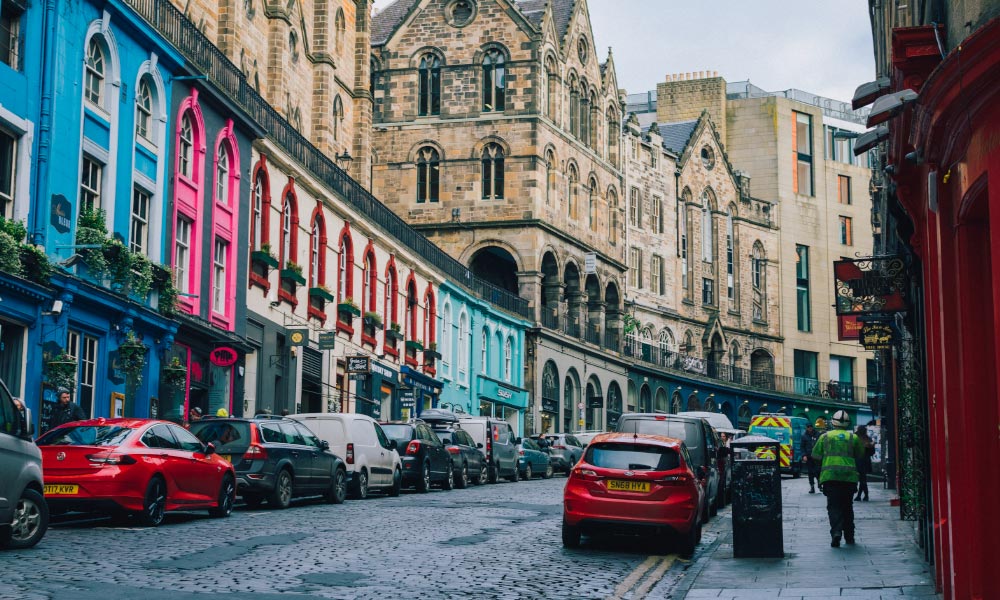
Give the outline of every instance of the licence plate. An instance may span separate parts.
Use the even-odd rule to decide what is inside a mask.
[[[49,495],[77,495],[79,490],[78,485],[46,484],[44,487],[44,494]]]
[[[621,480],[608,480],[607,485],[608,491],[650,492],[650,483],[643,481]]]
[[[231,455],[227,454],[224,454],[220,455],[220,457],[228,462],[232,463],[231,459]]]

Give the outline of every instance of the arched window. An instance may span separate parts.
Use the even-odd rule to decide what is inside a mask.
[[[690,199],[690,190],[685,188],[678,202],[678,238],[680,242],[681,273],[682,277],[682,286],[685,290],[689,288],[689,268],[690,264],[689,251],[688,227],[687,222],[688,217],[687,204]]]
[[[547,405],[551,407],[558,406],[558,372],[554,361],[548,360],[543,368],[542,381],[542,390],[543,410],[548,411],[551,409],[544,407]]]
[[[338,268],[337,291],[337,298],[338,302],[342,302],[349,298],[353,298],[353,267],[354,263],[353,250],[353,244],[350,232],[346,230],[341,234],[338,251]]]
[[[219,144],[216,157],[216,184],[215,188],[216,202],[225,206],[229,205],[230,154],[226,141]]]
[[[182,118],[179,140],[178,157],[180,174],[190,179],[193,172],[193,151],[194,147],[193,138],[194,137],[192,120],[190,114],[186,111]]]
[[[660,356],[660,364],[665,364],[673,349],[674,342],[673,337],[669,329],[664,329],[660,332],[658,341]]]
[[[569,126],[570,134],[578,137],[580,128],[579,118],[580,94],[575,76],[571,76],[569,88]]]
[[[416,284],[411,272],[410,278],[407,284],[406,305],[406,313],[405,318],[407,330],[407,340],[418,340],[418,301]]]
[[[445,299],[442,317],[442,336],[440,340],[439,349],[442,359],[442,369],[444,373],[449,374],[450,366],[453,358],[451,354],[452,352],[452,338],[453,334],[452,311],[450,303]]]
[[[552,150],[548,149],[545,154],[546,170],[546,190],[545,197],[547,205],[551,205],[555,201],[556,191],[556,170],[555,157]]]
[[[504,199],[504,152],[500,145],[495,143],[490,143],[485,146],[482,155],[482,197],[484,200],[491,199]]]
[[[441,81],[441,63],[440,58],[433,54],[426,54],[420,60],[418,72],[418,114],[422,116],[431,115],[438,115],[440,111]]]
[[[483,111],[505,111],[505,57],[499,49],[489,49],[485,54],[483,61]]]
[[[587,121],[590,132],[588,143],[589,146],[596,151],[599,149],[598,144],[600,116],[596,92],[592,91],[589,104]]]
[[[481,332],[481,360],[480,369],[483,374],[488,374],[489,344],[490,343],[488,330],[484,327]]]
[[[469,354],[471,351],[471,333],[469,327],[467,314],[463,311],[460,315],[459,322],[457,351],[458,373],[458,378],[461,383],[467,381]]]
[[[344,48],[346,32],[344,12],[339,8],[335,17],[335,47],[338,55],[342,53]]]
[[[619,224],[618,223],[618,202],[617,193],[614,188],[609,188],[608,193],[608,203],[609,207],[608,214],[608,229],[609,243],[613,245],[617,244]]]
[[[727,209],[726,236],[726,257],[727,279],[727,297],[731,303],[735,301],[736,297],[734,254],[734,225],[732,208]]]
[[[332,134],[334,142],[340,139],[344,121],[344,112],[343,103],[339,95],[334,98],[332,115],[333,119],[332,128]]]
[[[598,184],[596,179],[591,178],[588,187],[588,222],[590,230],[597,232],[597,201],[596,203],[597,188]]]
[[[754,243],[751,258],[751,272],[753,292],[752,313],[753,319],[757,321],[766,321],[767,315],[766,256],[763,246],[759,240]]]
[[[674,414],[680,413],[682,409],[681,402],[682,402],[680,393],[675,391],[672,396],[670,412]]]
[[[581,86],[580,99],[578,104],[579,114],[579,131],[578,136],[581,141],[588,143],[590,136],[590,100],[587,91],[585,82],[581,82]]]
[[[363,315],[369,312],[377,312],[378,283],[376,257],[373,249],[369,247],[364,260],[363,287],[361,299],[361,310]]]
[[[609,108],[606,116],[607,126],[606,149],[605,154],[612,166],[616,168],[619,166],[619,158],[618,151],[619,147],[620,127],[615,109]]]
[[[104,108],[104,94],[106,59],[104,50],[99,38],[96,34],[90,40],[88,44],[85,63],[85,86],[84,93],[86,100],[96,106]]]
[[[141,77],[136,94],[136,135],[152,143],[154,140],[154,131],[152,127],[152,118],[153,96],[152,87],[149,81],[149,75]]]
[[[579,183],[579,176],[575,165],[570,163],[567,182],[568,214],[570,218],[575,219],[577,218],[577,198]]]
[[[288,263],[296,263],[297,254],[296,233],[297,211],[294,197],[290,192],[285,195],[282,206],[281,217],[281,254],[279,258],[279,262],[283,268],[287,268]]]
[[[554,121],[556,119],[558,90],[558,75],[556,71],[556,66],[555,61],[551,55],[546,58],[545,65],[545,73],[547,77],[547,92],[546,113],[548,117]]]
[[[325,250],[326,242],[325,223],[321,213],[317,213],[314,218],[311,226],[310,245],[309,282],[309,287],[318,287],[325,284]]]
[[[511,382],[512,370],[512,354],[513,348],[512,339],[508,337],[505,342],[503,354],[504,354],[503,375],[505,381]]]
[[[266,229],[268,202],[268,183],[266,171],[264,165],[260,163],[254,175],[254,184],[252,192],[252,205],[251,209],[250,236],[251,250],[261,250],[262,246],[268,239],[268,233]]]
[[[397,273],[393,262],[391,260],[387,266],[384,289],[384,299],[383,308],[385,312],[384,317],[384,326],[386,331],[392,329],[392,326],[398,322],[397,315],[397,304],[396,300],[398,291]]]
[[[428,146],[420,149],[417,154],[417,203],[434,202],[439,202],[440,158],[436,149]]]
[[[702,257],[705,262],[712,263],[714,259],[714,236],[711,213],[714,208],[712,205],[710,197],[711,191],[707,189],[703,195],[702,210],[702,221],[701,225],[702,231]]]
[[[429,348],[436,343],[436,303],[433,289],[428,283],[424,298],[425,307],[424,312],[424,335],[423,340],[425,348]]]

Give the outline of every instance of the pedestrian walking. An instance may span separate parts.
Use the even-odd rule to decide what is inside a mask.
[[[831,547],[839,547],[842,535],[849,546],[854,544],[856,531],[853,508],[853,497],[858,481],[858,462],[864,457],[865,449],[862,440],[850,430],[850,418],[846,411],[838,410],[833,416],[832,421],[833,429],[821,435],[813,448],[812,457],[821,464],[820,487],[827,499],[827,508],[831,529]]]
[[[874,442],[871,439],[865,426],[859,425],[855,432],[864,445],[865,450],[863,458],[858,461],[857,468],[859,476],[859,484],[856,496],[854,498],[855,501],[869,501],[868,475],[872,472],[872,458],[875,452]]]
[[[49,422],[49,430],[63,424],[83,420],[87,418],[82,408],[71,400],[71,396],[69,390],[64,388],[57,389],[58,401],[52,412]]]
[[[802,460],[805,463],[810,487],[809,494],[815,493],[815,482],[819,475],[819,469],[817,464],[812,455],[815,444],[819,437],[819,434],[812,424],[807,424],[806,429],[802,436],[800,441],[803,455]]]

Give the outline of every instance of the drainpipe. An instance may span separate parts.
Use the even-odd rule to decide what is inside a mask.
[[[42,40],[41,91],[39,119],[38,154],[35,182],[35,206],[32,212],[30,234],[31,243],[45,245],[44,225],[44,215],[50,211],[40,208],[48,205],[49,190],[48,179],[50,156],[54,87],[52,75],[55,70],[55,49],[58,22],[56,8],[57,0],[45,0],[42,28],[43,34]]]

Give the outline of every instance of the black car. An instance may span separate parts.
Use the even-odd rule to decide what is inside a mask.
[[[190,429],[202,442],[215,444],[216,453],[233,463],[237,479],[237,492],[248,506],[255,507],[267,501],[268,505],[277,508],[287,508],[294,497],[311,496],[323,496],[327,501],[338,504],[344,502],[347,492],[347,475],[345,462],[329,451],[329,443],[318,439],[306,426],[289,419],[262,416],[253,418],[232,418],[206,419],[192,423]]]
[[[585,447],[573,434],[558,433],[560,434],[545,434],[544,438],[548,445],[548,449],[554,470],[565,473],[568,476],[574,466],[580,459],[584,453]]]
[[[381,423],[382,429],[389,439],[395,441],[400,454],[403,470],[402,486],[407,487],[413,486],[420,493],[428,492],[432,484],[439,483],[444,490],[451,490],[455,485],[454,461],[443,443],[427,423],[418,420],[410,423]]]
[[[452,455],[455,475],[455,486],[461,489],[466,487],[470,481],[478,485],[487,483],[488,473],[486,459],[481,449],[482,445],[474,441],[469,433],[462,429],[458,419],[453,413],[431,409],[421,412],[421,419],[426,421],[441,440],[448,452]]]

